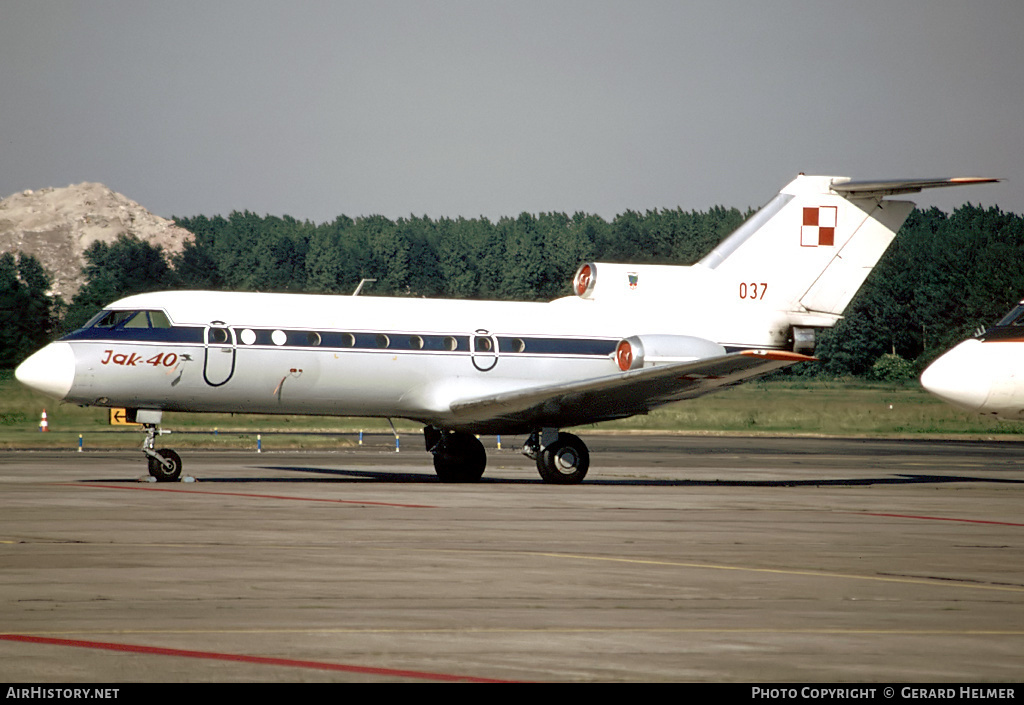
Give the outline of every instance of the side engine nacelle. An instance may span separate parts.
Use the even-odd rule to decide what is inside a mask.
[[[625,338],[617,344],[614,354],[616,362],[621,370],[625,371],[665,364],[691,361],[726,354],[725,348],[719,344],[707,339],[689,336],[671,335],[639,335]]]

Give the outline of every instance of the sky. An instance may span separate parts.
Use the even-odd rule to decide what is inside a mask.
[[[949,212],[967,202],[1024,214],[1024,6],[1020,0],[697,1],[677,0],[328,0],[203,0],[0,0],[0,198],[26,190],[100,181],[162,217],[227,214],[243,210],[322,223],[339,216],[517,217],[521,212],[591,213],[610,219],[627,210],[760,207],[799,172],[866,179],[967,176],[1001,177],[1002,183],[927,191],[911,199]]]

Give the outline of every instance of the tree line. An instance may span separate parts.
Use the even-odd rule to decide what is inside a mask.
[[[95,242],[85,253],[85,284],[68,304],[45,294],[51,280],[32,256],[0,256],[0,320],[0,367],[10,367],[50,339],[78,327],[108,303],[129,294],[166,289],[197,289],[351,294],[362,279],[375,279],[364,294],[505,300],[547,300],[570,293],[571,276],[584,260],[692,265],[741,224],[750,213],[718,206],[705,211],[659,210],[625,212],[608,221],[596,215],[554,213],[528,214],[496,220],[411,217],[393,220],[377,215],[353,219],[344,215],[319,225],[290,218],[235,211],[228,216],[175,218],[195,238],[174,256],[137,239],[123,237],[112,243]],[[793,367],[797,375],[909,376],[980,326],[994,323],[1024,295],[1024,219],[1018,215],[968,204],[948,214],[937,209],[915,210],[836,328],[819,335],[818,364]]]

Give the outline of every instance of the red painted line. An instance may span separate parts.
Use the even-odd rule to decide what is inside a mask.
[[[436,508],[436,506],[411,504],[368,501],[318,498],[248,493],[221,492],[201,490],[191,490],[162,487],[131,486],[109,485],[88,483],[53,483],[62,486],[84,487],[105,489],[128,490],[181,493],[271,499],[311,502],[321,502],[411,508]]]
[[[855,514],[870,516],[889,517],[898,518],[956,522],[969,523],[988,524],[1010,526],[1024,526],[1024,524],[1020,523],[1007,522],[984,520],[966,519],[941,517],[896,514],[886,513],[856,512]]]
[[[237,654],[185,650],[127,644],[51,638],[16,634],[0,634],[0,640],[16,642],[95,649],[153,655],[216,660],[275,666],[320,670],[448,682],[503,683],[511,682],[501,680],[430,672],[362,666],[315,661],[298,660]]]

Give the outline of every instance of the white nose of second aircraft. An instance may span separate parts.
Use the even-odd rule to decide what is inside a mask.
[[[952,404],[973,411],[980,411],[986,402],[991,391],[993,376],[992,362],[984,352],[984,345],[980,340],[972,339],[961,343],[934,361],[921,375],[921,385],[931,393]]]
[[[15,376],[18,381],[34,390],[59,400],[64,399],[70,391],[74,381],[76,365],[74,353],[70,344],[63,342],[56,342],[48,345],[25,360],[15,369]]]

